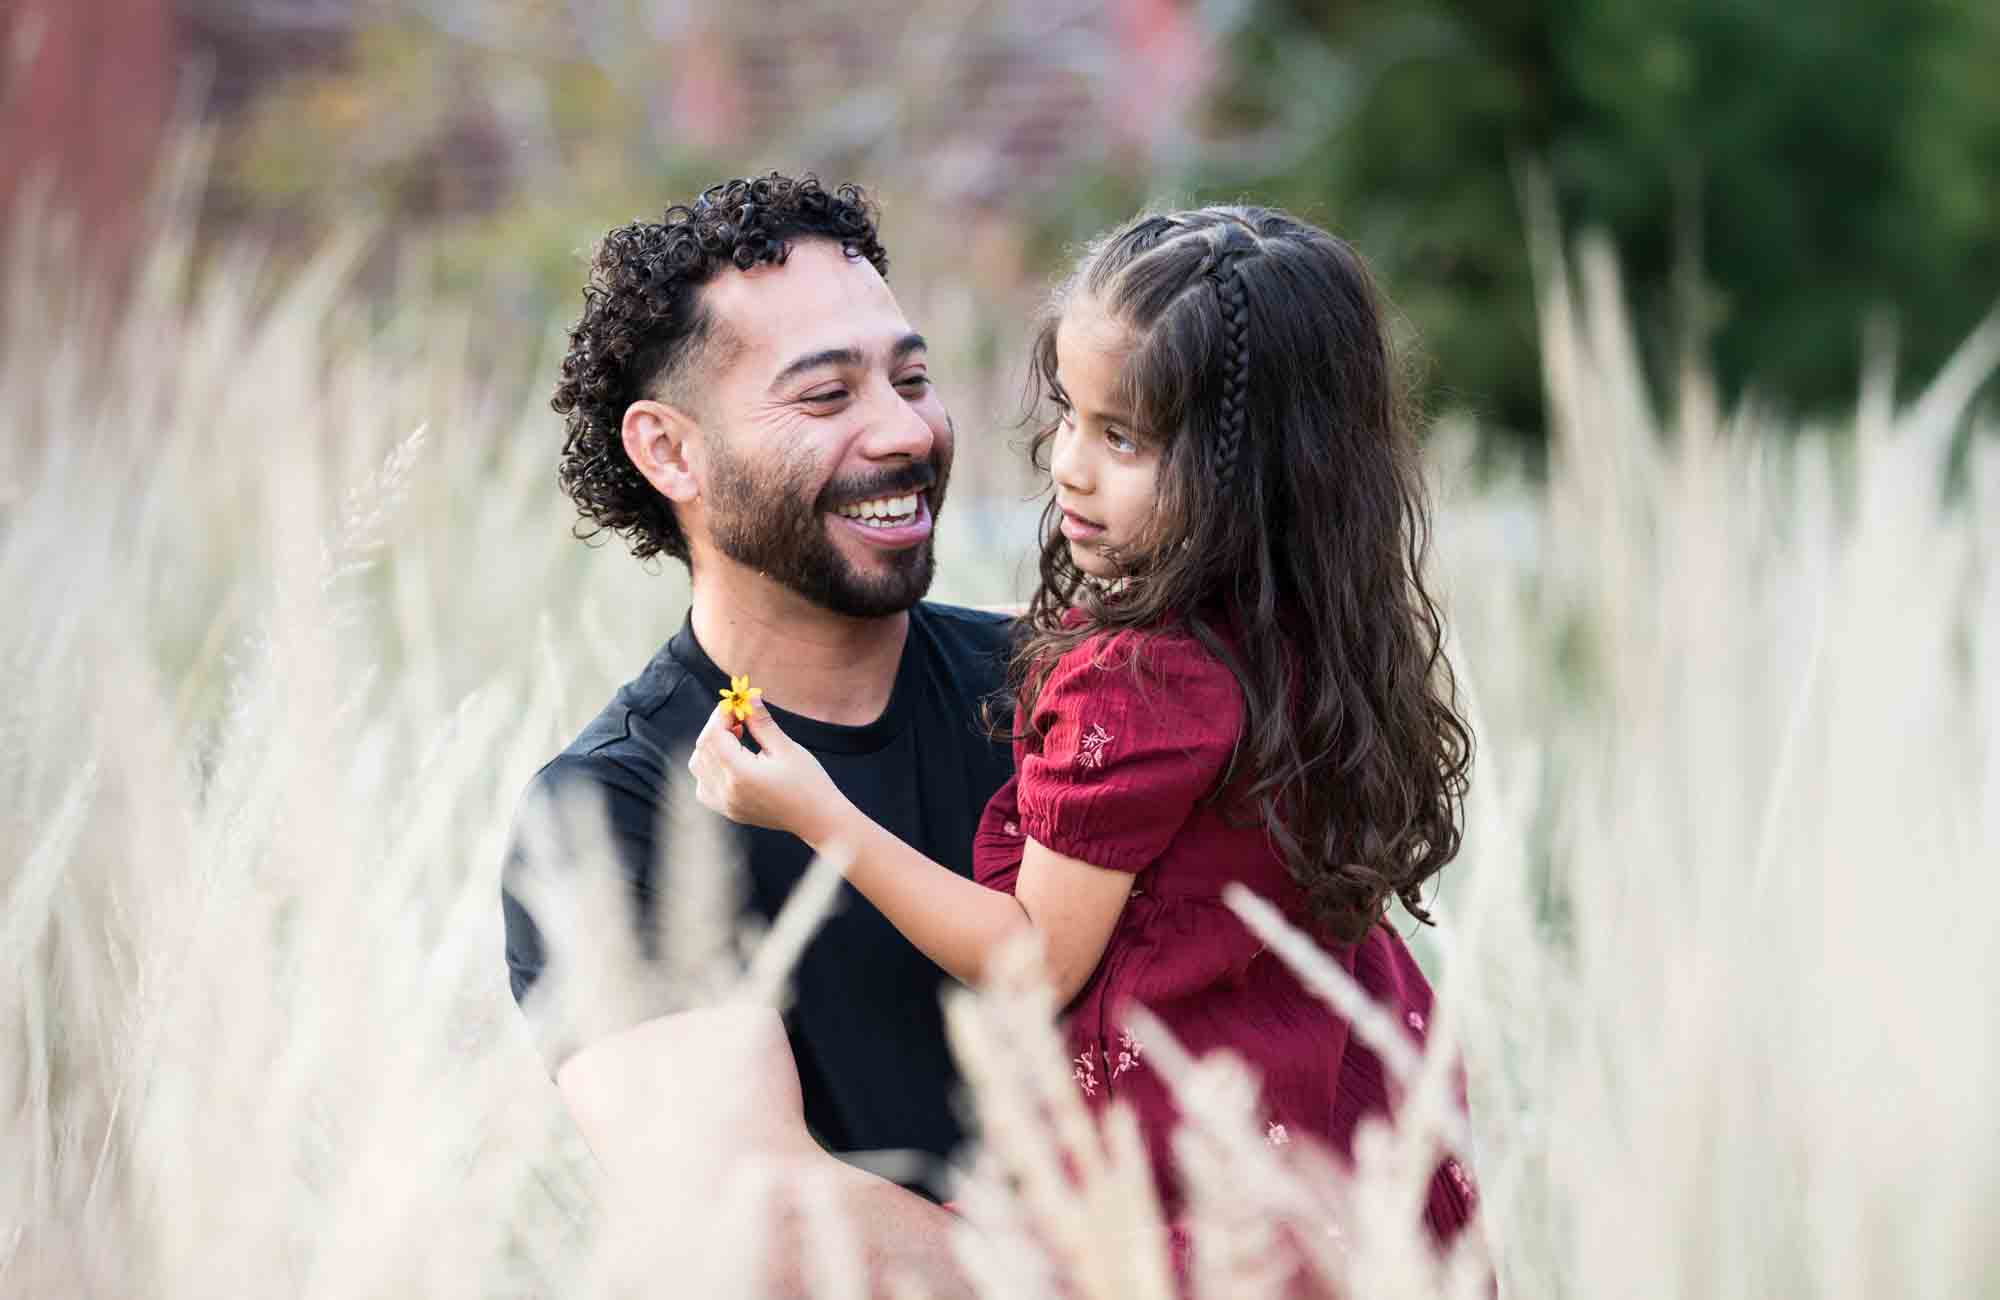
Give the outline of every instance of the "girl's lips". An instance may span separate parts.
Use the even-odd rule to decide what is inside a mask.
[[[1100,535],[1105,531],[1103,526],[1064,509],[1062,513],[1062,521],[1059,529],[1065,537],[1072,541],[1086,540]]]

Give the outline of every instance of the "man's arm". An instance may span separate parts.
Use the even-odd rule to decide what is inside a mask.
[[[603,1170],[610,1214],[646,1220],[638,1241],[691,1252],[687,1260],[659,1259],[656,1266],[699,1265],[732,1237],[726,1186],[752,1164],[784,1165],[786,1187],[812,1177],[824,1181],[859,1239],[875,1293],[894,1272],[912,1273],[940,1298],[971,1294],[953,1264],[948,1241],[954,1217],[919,1197],[827,1155],[806,1129],[798,1074],[781,1019],[770,1007],[742,1003],[672,1013],[647,991],[656,963],[644,960],[629,920],[637,883],[650,893],[655,796],[620,766],[560,761],[542,770],[525,795],[509,849],[503,895],[511,983],[569,1112]],[[806,1295],[810,1249],[789,1204],[759,1233],[758,1258],[775,1296]]]
[[[935,1297],[972,1296],[949,1248],[954,1215],[888,1181],[850,1166],[825,1153],[807,1131],[796,1066],[779,1015],[767,1007],[733,1004],[663,1016],[594,1042],[567,1059],[555,1074],[560,1094],[611,1185],[615,1214],[641,1214],[683,1240],[702,1242],[699,1226],[725,1207],[727,1182],[750,1162],[764,1162],[778,1172],[782,1187],[824,1179],[861,1244],[871,1295],[884,1294],[890,1277],[911,1276]],[[771,1295],[809,1296],[811,1261],[795,1206],[773,1207],[773,1239],[763,1262]]]

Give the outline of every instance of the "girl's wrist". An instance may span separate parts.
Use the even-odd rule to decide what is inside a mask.
[[[837,838],[846,840],[851,846],[856,837],[851,833],[843,834],[859,811],[845,796],[836,789],[831,799],[808,812],[795,832],[799,838],[817,853],[823,852],[828,842]]]

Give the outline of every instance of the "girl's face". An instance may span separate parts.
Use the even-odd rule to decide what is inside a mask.
[[[1130,554],[1152,516],[1160,454],[1158,439],[1135,427],[1119,389],[1119,380],[1132,344],[1130,330],[1106,315],[1090,298],[1079,295],[1065,309],[1056,334],[1059,423],[1050,447],[1050,469],[1062,518],[1060,526],[1077,569],[1096,578],[1116,578],[1125,570],[1118,557]]]

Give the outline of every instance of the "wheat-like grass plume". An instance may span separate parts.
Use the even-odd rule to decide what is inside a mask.
[[[768,935],[740,928],[741,883],[719,828],[675,802],[646,935],[599,807],[545,808],[525,878],[563,955],[528,1018],[507,997],[497,893],[518,796],[536,770],[678,625],[685,581],[576,544],[549,473],[559,436],[537,390],[553,368],[544,331],[515,368],[477,361],[473,326],[423,289],[390,287],[406,314],[381,325],[354,309],[363,231],[296,266],[242,245],[196,252],[186,174],[162,192],[159,229],[119,308],[76,271],[81,234],[48,205],[11,225],[0,315],[0,587],[11,596],[0,661],[0,1294],[633,1295],[670,1259],[704,1295],[761,1286],[782,1231],[817,1234],[824,1295],[852,1293],[857,1222],[758,1160],[715,1181],[699,1225],[635,1221],[580,1142],[547,1071],[561,1051],[659,1015],[741,998],[771,1008],[839,883],[839,861],[819,863]],[[1648,392],[1609,249],[1536,233],[1552,429],[1547,476],[1471,467],[1469,426],[1447,419],[1428,444],[1441,481],[1435,561],[1479,741],[1463,856],[1443,875],[1442,934],[1412,937],[1441,995],[1431,1054],[1412,1060],[1335,978],[1326,993],[1407,1084],[1404,1123],[1359,1134],[1352,1169],[1270,1146],[1249,1103],[1243,1062],[1187,1059],[1149,1027],[1149,1056],[1192,1103],[1180,1146],[1200,1296],[1273,1296],[1308,1276],[1370,1295],[1476,1294],[1483,1259],[1425,1255],[1411,1188],[1442,1140],[1459,1145],[1443,1086],[1446,1052],[1465,1060],[1484,1241],[1507,1295],[1965,1297],[2000,1288],[2000,1256],[1984,1226],[2000,1202],[2000,1025],[1988,1005],[2000,968],[1985,918],[2000,908],[2000,437],[1977,395],[2000,359],[2000,325],[1989,321],[1912,400],[1900,401],[1886,352],[1870,354],[1852,419],[1806,428],[1753,401],[1724,406],[1692,357],[1669,404]],[[981,1295],[1170,1295],[1168,1235],[1129,1124],[1093,1125],[1068,1074],[1051,999],[1018,972],[949,1009],[982,1142],[966,1153],[960,1258]],[[941,596],[979,602],[1020,595],[1016,557],[974,525],[982,483],[961,476],[940,527]],[[937,290],[963,324],[979,305]],[[1000,420],[959,406],[962,428]]]

